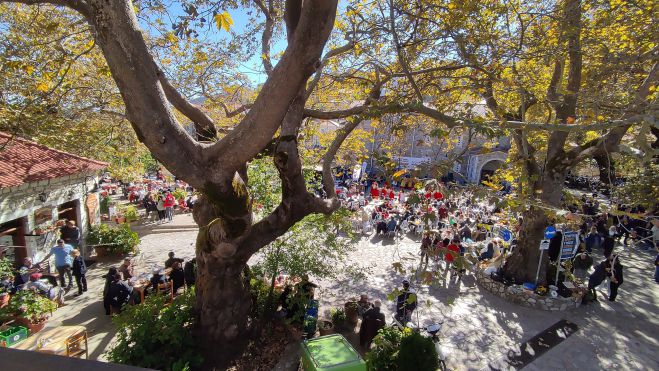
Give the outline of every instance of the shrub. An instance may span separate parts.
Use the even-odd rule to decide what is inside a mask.
[[[100,207],[100,213],[105,214],[109,214],[109,207],[110,197],[108,197],[100,196],[99,209]]]
[[[373,348],[366,355],[366,362],[369,370],[386,370],[397,370],[397,360],[400,343],[403,338],[411,333],[411,329],[400,330],[396,327],[385,327],[379,331],[373,340]]]
[[[128,205],[124,211],[124,215],[127,221],[129,222],[138,220],[138,212],[137,208],[133,205]]]
[[[184,294],[175,298],[171,304],[167,306],[165,296],[158,295],[148,296],[143,304],[128,307],[119,315],[113,318],[113,322],[117,328],[117,340],[107,354],[108,360],[112,362],[148,368],[169,371],[187,370],[199,367],[203,362],[198,347],[199,341],[194,338],[193,332],[195,324],[195,315],[194,308],[195,294],[193,288]]]
[[[23,317],[29,320],[31,323],[36,324],[41,322],[47,318],[50,313],[57,309],[57,304],[51,300],[42,296],[34,290],[19,290],[11,299],[7,306],[6,306],[0,310],[3,317],[13,315]]]
[[[424,337],[418,333],[414,333],[403,338],[401,342],[396,362],[400,371],[433,371],[438,369],[439,365],[437,352],[434,343],[430,338]]]
[[[128,224],[123,224],[116,227],[110,227],[106,224],[100,224],[102,225],[92,227],[89,232],[86,238],[86,243],[92,245],[106,245],[109,253],[124,254],[135,253],[140,242],[139,235],[135,232],[133,232]]]
[[[12,262],[7,258],[5,257],[0,259],[0,279],[7,277],[12,278],[14,274],[14,270]]]
[[[339,308],[332,308],[330,311],[332,323],[336,326],[340,326],[344,324],[346,322],[347,318],[346,314],[344,310]]]
[[[180,188],[176,188],[172,193],[173,197],[177,200],[184,199],[187,197],[187,193],[184,189]]]

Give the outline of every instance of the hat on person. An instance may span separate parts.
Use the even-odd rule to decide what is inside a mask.
[[[40,273],[34,273],[29,276],[29,280],[33,282],[38,281],[42,276],[42,274]]]
[[[403,280],[402,283],[404,285],[409,285],[409,281],[407,280]]]

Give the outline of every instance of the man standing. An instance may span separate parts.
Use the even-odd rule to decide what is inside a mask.
[[[401,283],[403,284],[403,288],[402,292],[398,295],[397,300],[397,306],[396,319],[404,326],[409,322],[411,322],[412,314],[416,307],[417,303],[417,297],[415,293],[410,290],[410,285],[408,280],[405,280]]]
[[[71,270],[73,259],[70,254],[73,249],[72,245],[65,244],[64,239],[59,239],[56,246],[52,247],[49,253],[42,261],[37,264],[38,265],[46,261],[53,255],[55,255],[55,262],[56,268],[59,274],[60,286],[68,291],[72,286],[72,274]],[[68,285],[65,285],[64,273],[68,278]]]
[[[68,244],[76,248],[79,247],[81,233],[79,229],[75,224],[74,220],[68,220],[65,226],[60,227],[60,234],[62,239]]]
[[[360,334],[360,344],[363,349],[369,350],[371,344],[378,331],[385,326],[385,316],[380,310],[381,304],[381,300],[375,300],[373,304],[374,306],[363,314],[363,318],[360,327],[359,336]]]

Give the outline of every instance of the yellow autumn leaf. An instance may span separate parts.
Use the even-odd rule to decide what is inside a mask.
[[[224,29],[227,32],[229,32],[231,27],[234,23],[230,15],[226,10],[225,12],[217,14],[214,17],[217,27],[220,30]]]
[[[25,73],[31,76],[34,71],[34,67],[31,65],[23,65],[22,68]]]
[[[49,88],[48,84],[44,83],[45,82],[41,82],[36,85],[36,89],[41,92],[46,92],[50,89]]]

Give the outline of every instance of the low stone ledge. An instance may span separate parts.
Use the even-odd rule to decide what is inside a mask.
[[[555,298],[548,296],[541,296],[523,289],[521,285],[515,285],[507,286],[500,282],[495,281],[481,270],[476,270],[475,273],[476,280],[480,286],[493,294],[516,304],[531,308],[548,311],[564,311],[578,308],[581,304],[583,295],[579,295],[566,298],[560,296]]]

